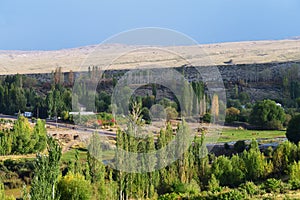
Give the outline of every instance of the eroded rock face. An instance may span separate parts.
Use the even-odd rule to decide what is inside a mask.
[[[229,65],[221,65],[217,67],[222,77],[224,85],[226,89],[227,97],[230,97],[234,91],[235,87],[238,87],[239,91],[247,92],[250,96],[252,101],[266,99],[282,99],[284,94],[283,81],[285,77],[291,80],[300,80],[300,62],[286,62],[284,63],[275,63],[253,64]],[[214,81],[218,79],[211,67],[195,67],[201,69],[204,73],[204,79],[199,73],[195,73],[195,69],[192,67],[182,67],[176,69],[184,74],[185,78],[190,82],[207,80]],[[157,93],[157,98],[172,96],[171,91],[163,87],[159,87]],[[139,95],[144,95],[151,94],[151,87],[143,87],[135,92]],[[112,75],[118,73],[121,71],[112,71],[107,73]],[[121,73],[127,73],[124,69]],[[223,88],[214,88],[217,90]],[[218,87],[218,84],[215,85]]]
[[[236,87],[238,87],[239,91],[243,91],[248,93],[253,101],[267,98],[270,99],[281,99],[284,93],[283,82],[284,78],[287,78],[291,80],[300,80],[300,62],[285,62],[283,63],[274,63],[252,64],[224,65],[214,66],[217,67],[222,77],[224,85],[226,89],[227,97],[230,97]],[[195,67],[185,67],[173,68],[184,74],[185,78],[190,82],[208,80],[213,81],[218,78],[211,67],[207,66],[203,67],[198,67],[204,74],[195,73]],[[113,84],[112,77],[118,81],[128,70],[111,70],[109,71],[105,71],[105,78],[103,82],[99,82],[98,90],[104,90],[110,94],[113,90]],[[49,73],[44,74],[27,74],[26,76],[37,79],[38,82],[46,84],[53,82],[53,74]],[[159,99],[165,97],[172,97],[172,92],[164,87],[157,87],[157,98]],[[152,94],[150,86],[142,86],[135,92],[138,95],[143,95]],[[89,72],[74,72],[75,79],[82,74],[87,75]],[[68,80],[68,71],[63,76],[66,83]],[[217,84],[215,90],[217,90],[218,85]],[[43,92],[48,89],[46,87]]]

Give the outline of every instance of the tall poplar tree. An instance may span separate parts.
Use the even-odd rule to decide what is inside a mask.
[[[57,187],[56,189],[59,173],[60,175],[60,161],[62,153],[60,145],[51,137],[48,137],[47,142],[48,156],[46,155],[38,154],[35,163],[35,169],[30,191],[31,200],[52,200],[57,199],[56,193]]]

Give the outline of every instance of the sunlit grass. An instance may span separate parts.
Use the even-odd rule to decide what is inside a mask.
[[[247,130],[229,129],[225,129],[218,131],[208,134],[206,139],[208,143],[211,142],[229,142],[241,140],[261,139],[269,139],[281,137],[285,137],[285,135],[286,131],[282,131],[262,130],[264,131],[256,130]]]

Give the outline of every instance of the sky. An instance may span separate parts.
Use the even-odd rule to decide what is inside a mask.
[[[300,35],[300,0],[294,0],[177,0],[153,0],[149,1],[143,0],[0,0],[0,50],[55,50],[97,44],[118,33],[132,29],[147,27],[158,27],[172,29],[185,34],[194,39],[200,44],[257,40],[271,40],[284,39]]]

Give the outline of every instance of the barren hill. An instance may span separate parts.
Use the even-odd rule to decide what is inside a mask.
[[[190,46],[162,47],[158,48],[142,46],[132,46],[117,44],[109,44],[98,46],[88,46],[70,49],[66,49],[53,51],[12,51],[0,50],[0,74],[13,74],[18,73],[22,74],[33,73],[47,73],[53,71],[58,66],[62,67],[63,71],[70,71],[68,70],[78,71],[87,70],[87,66],[92,65],[96,65],[106,69],[109,64],[109,69],[128,69],[144,65],[180,66],[186,64],[186,60],[193,63],[198,63],[201,65],[222,65],[264,63],[275,62],[300,61],[300,40],[279,40],[277,41],[257,41],[211,44],[196,46]]]

